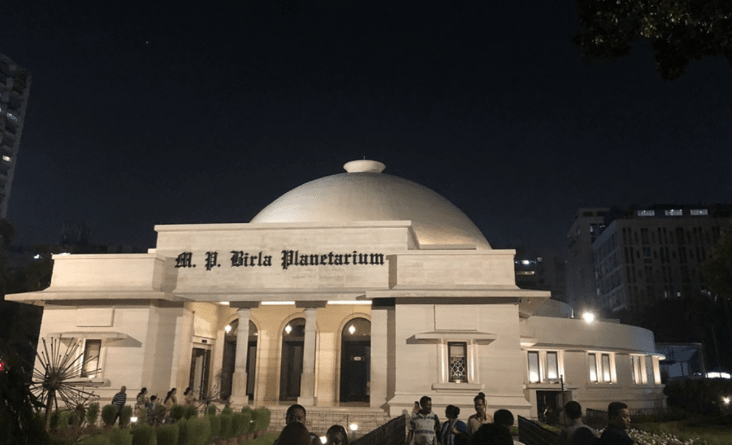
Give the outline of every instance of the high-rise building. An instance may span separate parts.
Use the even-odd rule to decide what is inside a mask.
[[[29,91],[31,83],[31,76],[25,69],[19,66],[6,56],[0,53],[0,218],[5,218],[7,214],[11,189],[27,104]]]
[[[632,208],[610,212],[605,217],[606,227],[592,244],[597,291],[595,305],[597,309],[613,312],[624,310],[636,311],[665,298],[690,297],[709,294],[700,266],[708,258],[723,232],[728,226],[732,210],[731,205],[689,206],[662,205],[642,208]]]
[[[592,245],[605,227],[605,216],[609,210],[608,208],[581,208],[575,215],[567,236],[569,253],[566,265],[566,291],[567,297],[566,302],[572,306],[575,311],[580,311],[584,309],[593,309],[597,307],[597,287],[595,275]]]

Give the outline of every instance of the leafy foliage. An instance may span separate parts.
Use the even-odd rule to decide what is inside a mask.
[[[178,404],[176,404],[171,407],[170,412],[170,417],[176,421],[177,421],[184,417],[186,410],[187,409],[183,406]]]
[[[114,423],[116,415],[116,409],[112,404],[106,405],[102,408],[102,419],[105,425],[112,426]]]
[[[179,426],[176,424],[170,424],[168,425],[162,425],[155,429],[157,441],[157,445],[177,445],[179,437]]]
[[[8,443],[17,444],[48,444],[50,439],[43,425],[43,418],[35,415],[35,410],[42,406],[27,385],[24,373],[18,364],[11,362],[0,374],[0,430]]]
[[[186,420],[187,419],[194,418],[198,416],[198,410],[196,406],[194,405],[189,405],[185,407],[185,412],[184,416]]]
[[[154,445],[156,436],[154,428],[148,425],[143,424],[138,426],[132,430],[132,445]]]
[[[89,425],[96,425],[99,415],[100,408],[98,403],[93,403],[89,405],[89,406],[86,413],[86,418]]]
[[[125,426],[129,425],[132,415],[132,407],[128,405],[125,405],[122,410],[121,414],[120,415],[120,424],[121,426]]]
[[[681,78],[690,62],[708,56],[723,55],[732,64],[732,2],[725,0],[628,0],[618,1],[596,0],[578,0],[580,28],[572,40],[581,48],[584,55],[596,59],[623,57],[629,53],[633,42],[640,40],[649,41],[653,50],[658,72],[666,81]]]
[[[232,418],[232,414],[222,414],[219,416],[221,425],[218,436],[221,438],[227,438],[231,437]]]
[[[209,436],[207,441],[209,442],[213,441],[217,436],[218,438],[221,428],[221,421],[220,416],[210,415],[205,417],[207,418],[210,424],[210,431]]]

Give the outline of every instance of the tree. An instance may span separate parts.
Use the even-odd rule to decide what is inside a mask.
[[[723,55],[732,65],[732,2],[727,0],[578,0],[579,29],[572,39],[590,59],[616,58],[626,56],[630,51],[632,43],[639,40],[649,41],[653,50],[658,72],[664,80],[675,80],[681,77],[690,62],[708,56]]]

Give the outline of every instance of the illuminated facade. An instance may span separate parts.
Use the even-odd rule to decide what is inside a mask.
[[[486,393],[489,410],[506,408],[520,415],[536,417],[543,405],[574,399],[601,410],[612,400],[621,399],[636,408],[664,405],[652,332],[631,326],[571,319],[568,306],[548,299],[550,292],[519,289],[515,283],[513,250],[494,250],[467,216],[441,196],[414,182],[381,173],[384,165],[370,160],[346,163],[346,173],[325,177],[297,187],[265,208],[249,224],[156,225],[157,245],[146,254],[56,256],[51,287],[43,291],[9,296],[11,300],[45,304],[41,337],[83,338],[91,358],[99,357],[86,372],[91,382],[101,385],[96,391],[109,399],[124,384],[132,392],[143,386],[160,396],[169,388],[191,386],[203,393],[216,382],[234,404],[271,405],[294,400],[311,407],[332,407],[356,401],[388,416],[400,415],[424,394],[430,395],[438,411],[448,404],[460,405],[467,414],[477,392]]]
[[[0,53],[0,218],[5,218],[7,214],[11,189],[23,126],[31,81],[31,77],[27,71],[16,64],[6,56]]]

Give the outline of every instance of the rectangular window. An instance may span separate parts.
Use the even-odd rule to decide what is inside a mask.
[[[601,355],[602,363],[602,372],[603,382],[607,382],[607,383],[611,382],[610,358],[609,354],[603,354]]]
[[[81,377],[96,378],[100,372],[99,366],[100,364],[101,340],[97,339],[87,339],[84,346],[83,360],[81,370]]]
[[[557,352],[547,352],[547,371],[546,373],[547,379],[559,379],[558,365]]]
[[[464,342],[448,342],[449,370],[449,382],[463,383],[468,381],[467,368],[467,344]]]
[[[539,355],[539,353],[535,351],[528,352],[529,378],[530,383],[538,383],[540,380]]]
[[[593,382],[597,382],[598,380],[597,367],[597,363],[596,354],[592,353],[591,352],[588,356],[589,373],[590,381]]]
[[[642,368],[641,361],[641,357],[637,356],[631,356],[631,365],[633,377],[633,382],[636,384],[642,384],[642,374],[641,372]]]

